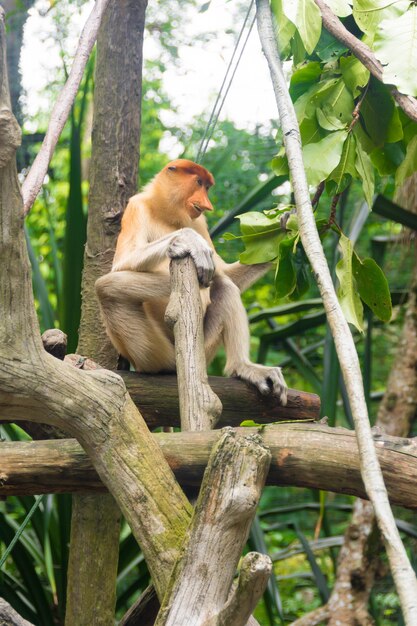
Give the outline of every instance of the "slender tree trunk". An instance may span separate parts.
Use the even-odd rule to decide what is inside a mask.
[[[367,626],[374,623],[368,611],[369,598],[380,564],[381,539],[376,526],[373,509],[369,502],[356,500],[351,520],[345,533],[344,542],[339,555],[336,581],[328,603],[329,625],[334,626],[340,623],[350,626]],[[417,411],[417,265],[416,263],[409,292],[404,324],[397,354],[390,373],[385,394],[378,411],[376,425],[386,434],[406,438]],[[399,194],[397,201],[410,211],[417,212],[417,174],[408,179]]]
[[[82,293],[82,306],[78,353],[87,355],[103,367],[116,368],[117,356],[105,333],[103,325],[97,322],[100,316],[93,285],[99,276],[109,271],[120,223],[120,218],[129,198],[136,191],[139,155],[142,67],[142,50],[146,0],[112,0],[108,6],[100,28],[97,44],[97,61],[95,81],[93,129],[87,240],[84,261]],[[119,543],[120,511],[110,493],[93,496],[74,495],[71,531],[71,544],[68,577],[68,596],[66,622],[68,626],[113,625],[114,619]]]
[[[355,345],[349,328],[337,298],[314,218],[302,157],[300,132],[293,104],[290,97],[278,50],[270,6],[268,0],[257,0],[258,29],[265,54],[268,62],[277,103],[296,204],[301,241],[311,264],[323,301],[328,322],[331,329],[350,403],[361,460],[361,472],[368,495],[373,505],[378,524],[384,539],[384,543],[406,623],[411,625],[417,623],[417,579],[403,544],[392,512],[372,436],[365,399],[361,372]]]

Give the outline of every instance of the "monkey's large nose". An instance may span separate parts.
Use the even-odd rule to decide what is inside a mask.
[[[207,198],[206,198],[203,205],[201,207],[202,210],[205,211],[213,211],[214,209],[209,199]]]

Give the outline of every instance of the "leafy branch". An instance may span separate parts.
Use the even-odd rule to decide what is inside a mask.
[[[372,75],[380,81],[384,82],[383,72],[384,68],[370,48],[347,30],[341,21],[332,11],[323,0],[314,0],[320,10],[324,26],[337,40],[346,45],[355,57],[369,70]],[[410,119],[417,121],[417,100],[412,96],[401,94],[396,87],[391,87],[390,90],[393,97],[398,104]]]

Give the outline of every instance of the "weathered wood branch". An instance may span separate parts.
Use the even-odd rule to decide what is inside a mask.
[[[182,430],[208,430],[215,427],[218,418],[222,411],[222,406],[220,400],[212,390],[208,382],[206,362],[204,347],[203,314],[196,269],[191,255],[184,258],[174,259],[170,263],[171,286],[171,293],[165,316],[165,320],[169,327],[173,329],[175,340],[176,365],[178,380],[179,400]]]
[[[265,444],[270,448],[272,457],[267,484],[317,488],[367,498],[359,470],[359,457],[354,433],[345,429],[328,427],[318,424],[283,424],[259,429],[248,428],[237,429],[244,434],[260,433]],[[75,440],[62,440],[39,442],[0,442],[0,452],[2,461],[0,477],[0,496],[28,494],[95,491],[105,489],[86,454]],[[395,438],[375,432],[374,441],[392,502],[408,508],[417,508],[417,489],[415,481],[417,462],[417,439]],[[220,437],[219,431],[197,433],[159,433],[152,436],[156,445],[161,447],[164,455],[179,481],[185,485],[199,485],[206,466],[212,446]]]
[[[223,427],[228,425],[237,426],[244,420],[252,420],[257,423],[272,423],[277,421],[306,420],[318,420],[320,413],[320,398],[314,394],[297,390],[289,389],[287,404],[284,408],[273,396],[266,396],[259,393],[255,388],[236,378],[208,377],[208,381],[215,394],[220,398],[223,408],[217,427]],[[179,426],[180,422],[177,377],[172,375],[159,375],[155,376],[138,374],[133,372],[119,372],[122,377],[133,400],[151,429],[161,426]]]
[[[267,555],[254,552],[249,552],[242,560],[239,575],[238,583],[231,596],[224,607],[216,617],[209,621],[203,626],[240,626],[247,623],[251,613],[264,592],[272,570],[271,558]]]
[[[34,626],[23,618],[15,611],[11,605],[2,598],[0,598],[0,626]]]
[[[196,505],[195,513],[183,547],[183,552],[172,573],[169,586],[154,626],[201,626],[207,623],[217,624],[217,617],[223,610],[230,592],[237,565],[248,536],[250,528],[268,471],[271,455],[258,434],[247,437],[237,436],[234,430],[227,428],[221,435],[212,450]],[[256,605],[251,604],[248,612],[238,613],[244,620],[237,623],[237,613],[233,616],[237,625],[244,626]],[[268,579],[263,578],[264,588]]]

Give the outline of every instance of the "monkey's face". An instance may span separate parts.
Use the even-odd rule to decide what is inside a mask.
[[[179,224],[183,221],[194,220],[201,216],[204,212],[213,210],[213,207],[208,197],[208,190],[214,183],[214,179],[211,173],[203,167],[191,161],[184,159],[179,159],[168,164],[161,173],[164,187],[168,194],[171,206],[175,207],[176,213],[175,219]]]
[[[192,219],[196,219],[206,211],[212,211],[213,207],[208,197],[208,193],[209,185],[202,178],[197,175],[189,175],[189,191],[186,200],[186,207],[188,214]]]

